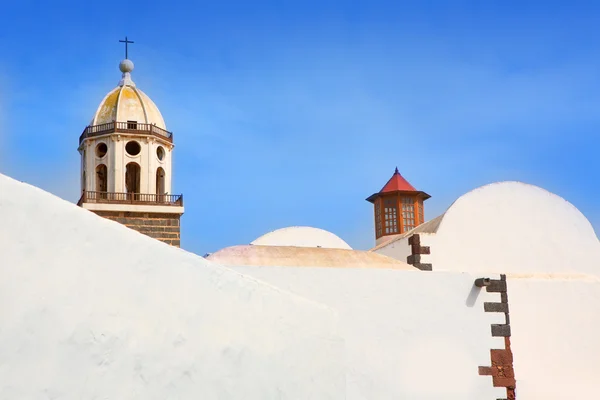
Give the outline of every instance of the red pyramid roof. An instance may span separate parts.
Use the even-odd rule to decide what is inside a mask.
[[[431,197],[426,192],[419,191],[416,189],[404,178],[400,174],[396,167],[394,174],[379,192],[375,193],[367,198],[366,200],[372,203],[383,193],[400,192],[411,192],[418,195],[422,196],[423,201]]]
[[[407,191],[418,192],[406,179],[402,177],[397,168],[396,167],[394,174],[381,190],[380,193],[383,193],[395,191]]]

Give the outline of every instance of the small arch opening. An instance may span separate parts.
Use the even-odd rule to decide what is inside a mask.
[[[99,198],[106,198],[107,186],[107,168],[105,164],[101,164],[96,167],[96,183],[95,190]]]
[[[99,143],[96,147],[96,156],[99,158],[103,158],[107,153],[108,148],[107,147],[106,143]]]
[[[128,154],[132,156],[135,156],[139,154],[141,150],[141,148],[140,144],[136,141],[130,141],[125,145],[125,149]]]
[[[156,172],[156,194],[160,196],[165,195],[165,172],[163,168],[159,167]]]
[[[131,162],[126,165],[125,179],[127,196],[127,197],[131,199],[135,199],[139,198],[140,188],[141,168],[136,162]]]

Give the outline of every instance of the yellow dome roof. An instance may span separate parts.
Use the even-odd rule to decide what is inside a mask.
[[[131,80],[130,73],[133,69],[133,63],[129,60],[125,60],[120,64],[120,68],[123,73],[123,77],[118,86],[106,95],[100,104],[91,122],[91,125],[98,125],[115,121],[120,122],[135,121],[139,123],[153,124],[166,131],[166,126],[163,117],[154,102],[143,92],[135,87],[135,83]]]

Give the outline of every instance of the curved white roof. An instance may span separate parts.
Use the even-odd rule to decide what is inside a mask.
[[[524,273],[565,274],[578,273],[600,275],[600,243],[591,224],[577,208],[562,198],[539,187],[525,183],[509,181],[486,185],[465,194],[455,201],[445,213],[431,243],[431,259],[434,270],[453,270],[469,272],[482,272],[516,274]]]
[[[102,101],[92,119],[91,125],[98,125],[115,121],[120,122],[135,121],[139,123],[143,123],[154,124],[160,128],[166,130],[166,126],[163,118],[158,108],[155,104],[146,94],[136,87],[135,83],[131,80],[130,73],[133,69],[133,63],[129,60],[124,60],[120,65],[123,77],[118,86],[107,94]]]
[[[279,246],[244,245],[225,248],[207,256],[208,260],[227,266],[268,266],[291,267],[314,267],[337,268],[377,268],[403,270],[418,271],[415,267],[404,262],[390,257],[372,252],[334,248],[326,248]]]
[[[268,233],[251,242],[252,245],[275,246],[310,247],[332,248],[339,249],[346,249],[350,250],[351,248],[346,242],[336,235],[328,231],[318,228],[303,226],[293,226],[279,229]]]

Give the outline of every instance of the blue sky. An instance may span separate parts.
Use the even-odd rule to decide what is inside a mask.
[[[133,41],[129,57],[137,64],[132,78],[157,104],[175,138],[174,191],[184,193],[186,212],[182,220],[182,247],[201,254],[234,244],[244,244],[273,229],[293,225],[310,225],[333,231],[359,250],[369,248],[374,242],[372,208],[365,198],[382,187],[396,166],[413,185],[433,196],[426,203],[427,220],[443,212],[458,196],[481,185],[501,180],[518,180],[539,185],[568,199],[588,217],[598,231],[600,224],[600,187],[598,183],[600,135],[600,7],[593,2],[459,1],[290,1],[148,2],[144,1],[48,2],[23,0],[4,4],[0,32],[0,172],[38,186],[73,202],[79,198],[79,171],[78,138],[104,95],[118,83],[123,47],[117,41],[127,35]]]

